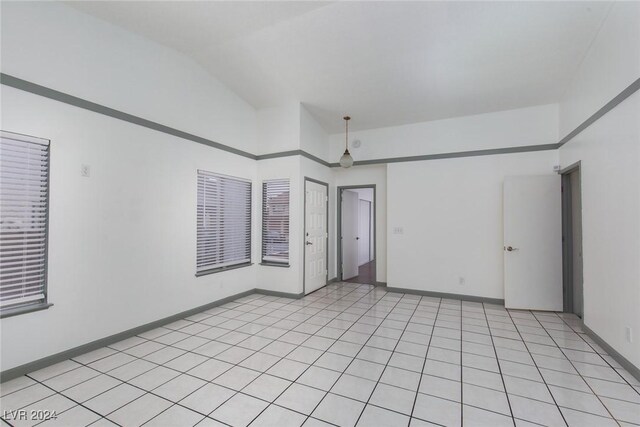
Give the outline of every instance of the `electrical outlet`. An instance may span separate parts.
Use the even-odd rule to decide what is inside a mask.
[[[459,285],[464,286],[466,282],[466,280],[463,276],[459,277]]]
[[[81,176],[84,177],[90,177],[90,166],[88,165],[83,165],[85,164],[81,165]]]
[[[404,232],[403,227],[394,227],[393,230],[393,234],[403,234]]]
[[[626,332],[626,340],[628,343],[632,343],[633,342],[633,338],[632,329],[631,327],[627,327],[625,328]]]

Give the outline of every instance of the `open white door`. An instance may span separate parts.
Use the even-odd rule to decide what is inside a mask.
[[[358,252],[358,240],[359,196],[357,192],[346,190],[342,190],[342,203],[341,207],[342,215],[341,227],[342,259],[342,280],[347,280],[359,275]]]
[[[360,266],[371,261],[370,245],[371,223],[371,202],[360,199],[359,202],[359,214],[358,251],[358,263]]]
[[[327,267],[326,263],[327,255],[327,209],[328,191],[327,186],[311,181],[305,179],[305,263],[304,284],[305,294],[312,292],[327,284]]]
[[[506,308],[557,311],[563,311],[562,266],[562,228],[561,205],[561,178],[556,175],[543,176],[519,176],[505,177],[504,186],[504,260],[505,304]]]

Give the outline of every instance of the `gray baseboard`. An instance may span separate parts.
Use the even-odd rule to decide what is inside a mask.
[[[304,293],[288,293],[284,292],[274,291],[263,289],[255,289],[255,292],[261,294],[270,296],[287,298],[298,299],[304,297]]]
[[[382,282],[376,281],[374,285],[374,286],[381,287],[387,287],[387,282]]]
[[[335,277],[331,279],[326,283],[329,284],[333,283],[338,282],[338,281],[337,277]]]
[[[468,295],[460,294],[446,293],[422,290],[410,289],[386,286],[387,291],[433,297],[449,299],[457,299],[465,301],[477,302],[501,305],[504,305],[504,299],[499,299]]]
[[[256,293],[280,297],[293,298],[297,299],[302,298],[305,294],[298,294],[279,292],[260,289],[250,289],[195,308],[184,311],[149,323],[99,339],[31,362],[0,372],[0,383],[10,380],[60,362],[117,342],[175,321],[224,304],[242,297]]]
[[[582,322],[582,327],[586,334],[591,338],[601,347],[617,362],[635,378],[640,382],[640,369],[623,356],[611,346],[588,327]]]

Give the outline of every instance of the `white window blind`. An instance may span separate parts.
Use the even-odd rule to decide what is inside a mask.
[[[0,139],[0,309],[4,312],[29,305],[46,303],[47,232],[48,220],[49,168],[49,141],[2,131]]]
[[[289,199],[290,189],[289,180],[282,179],[280,180],[272,180],[263,182],[262,201],[262,261],[265,263],[277,263],[288,264],[289,260]]]
[[[251,262],[251,182],[245,180],[198,170],[197,207],[197,273],[205,273],[211,270],[229,267]]]

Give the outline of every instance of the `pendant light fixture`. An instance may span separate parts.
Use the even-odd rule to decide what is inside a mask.
[[[339,162],[341,167],[345,168],[349,168],[353,165],[354,161],[348,149],[348,125],[350,118],[349,116],[342,117],[345,121],[346,134],[345,139],[345,151],[341,158]]]

